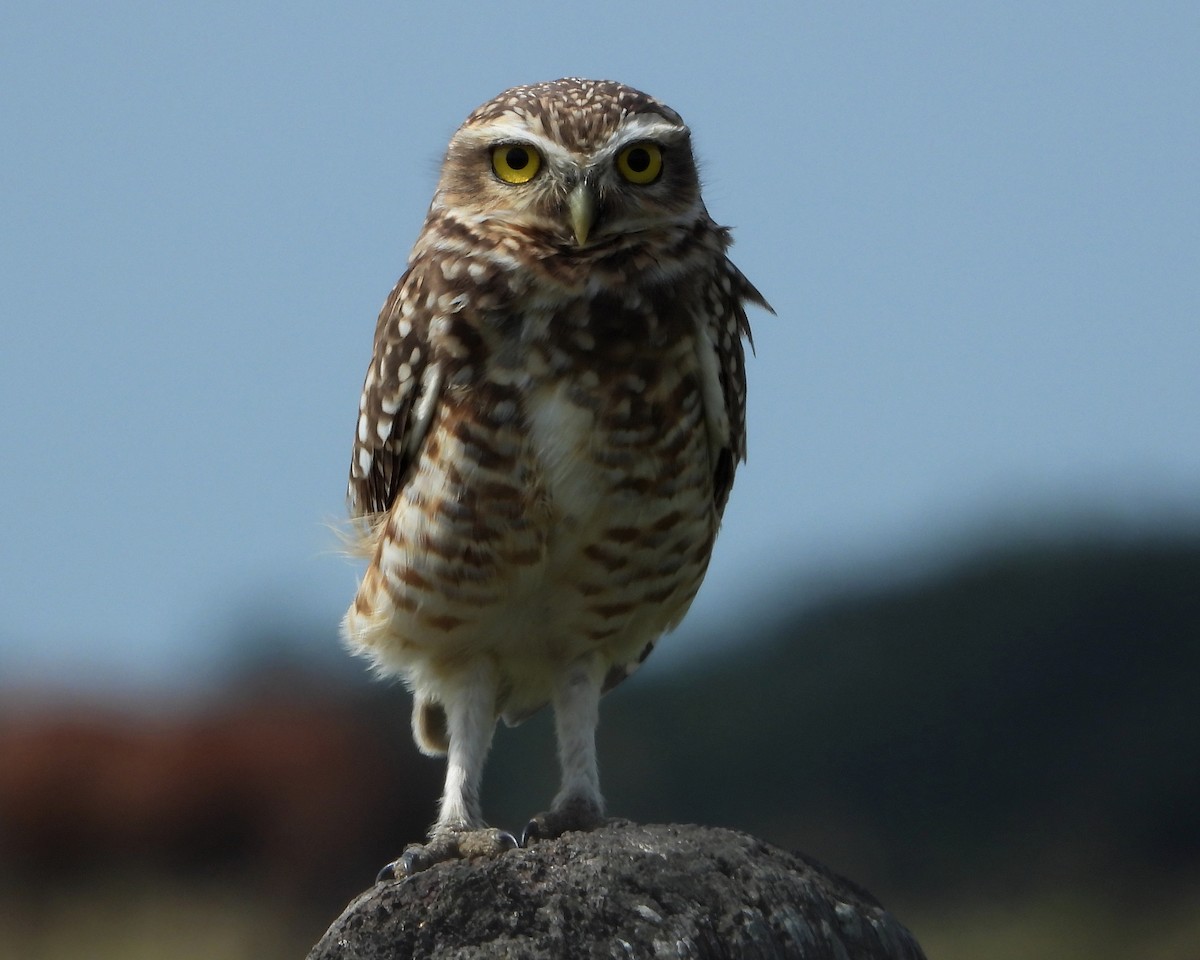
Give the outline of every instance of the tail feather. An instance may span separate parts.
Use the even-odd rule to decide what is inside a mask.
[[[445,711],[441,704],[418,696],[414,702],[412,721],[413,737],[421,752],[430,756],[443,756],[448,752],[449,742],[447,719]]]

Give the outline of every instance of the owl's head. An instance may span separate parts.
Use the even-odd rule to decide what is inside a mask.
[[[450,140],[432,211],[540,243],[565,253],[597,252],[668,228],[692,224],[704,213],[688,129],[676,112],[647,95],[616,82],[566,79],[512,88],[475,110]]]

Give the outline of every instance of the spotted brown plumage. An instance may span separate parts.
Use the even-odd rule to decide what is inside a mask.
[[[435,195],[405,272],[383,307],[365,380],[350,473],[349,502],[369,565],[342,627],[346,641],[385,673],[400,675],[414,693],[413,734],[426,753],[449,753],[446,791],[428,844],[410,847],[398,865],[409,873],[444,858],[499,851],[512,839],[484,826],[478,802],[479,779],[497,717],[516,722],[548,703],[554,705],[564,783],[550,811],[535,818],[531,829],[543,835],[598,823],[602,811],[593,733],[600,694],[629,675],[687,611],[704,576],[737,463],[745,458],[745,340],[750,334],[744,303],[767,304],[725,255],[731,238],[704,210],[687,128],[676,113],[645,94],[616,83],[569,79],[508,90],[472,113],[450,142]]]

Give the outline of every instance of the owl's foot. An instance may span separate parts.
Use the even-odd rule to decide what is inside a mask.
[[[537,814],[531,819],[523,830],[520,844],[523,848],[538,840],[554,839],[569,831],[589,831],[603,825],[606,821],[598,805],[591,800],[583,799],[575,799],[558,806],[551,810]]]
[[[428,843],[409,845],[398,859],[386,865],[377,876],[376,883],[412,876],[421,872],[440,862],[457,859],[473,859],[479,857],[492,857],[518,847],[518,842],[512,834],[492,827],[472,830],[451,830],[435,833]]]

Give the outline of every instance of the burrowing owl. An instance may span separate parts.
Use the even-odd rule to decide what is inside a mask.
[[[614,82],[567,79],[509,89],[473,112],[450,141],[429,212],[404,274],[382,307],[361,399],[348,497],[370,563],[342,627],[345,640],[386,674],[399,674],[414,693],[413,734],[424,753],[449,756],[444,795],[428,843],[409,847],[391,868],[408,874],[443,859],[497,852],[517,843],[510,835],[484,826],[478,788],[497,717],[513,724],[550,702],[555,715],[563,784],[549,811],[533,817],[522,840],[595,826],[603,818],[594,739],[600,695],[637,669],[661,635],[683,618],[703,578],[737,463],[745,457],[743,338],[750,339],[744,302],[767,303],[725,256],[731,237],[705,211],[688,129],[676,112],[648,95]]]

